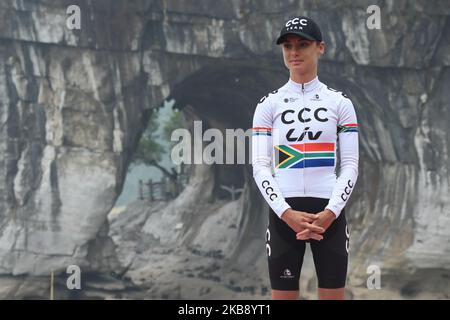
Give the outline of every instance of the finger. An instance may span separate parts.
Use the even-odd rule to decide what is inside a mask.
[[[297,240],[306,240],[310,239],[310,232],[311,231],[307,230],[309,232],[297,235]]]
[[[308,223],[302,224],[304,225],[302,226],[306,228],[313,232],[318,233],[320,234],[325,232],[325,229],[321,227]]]
[[[311,223],[315,221],[314,219],[307,217],[302,217],[302,222],[306,222]]]
[[[309,234],[309,238],[312,239],[317,240],[319,241],[323,239],[323,236],[319,234],[313,233],[312,232]]]
[[[314,220],[316,220],[320,217],[316,214],[312,214],[304,212],[303,213],[304,218],[308,218]]]
[[[297,238],[302,237],[308,236],[310,232],[310,230],[306,229],[302,231],[301,231],[296,234]]]

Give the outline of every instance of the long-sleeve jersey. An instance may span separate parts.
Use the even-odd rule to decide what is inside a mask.
[[[259,189],[272,210],[280,217],[290,207],[284,198],[293,197],[313,197],[330,199],[326,208],[330,210],[338,217],[345,206],[354,188],[358,174],[358,127],[356,115],[352,102],[342,93],[328,87],[316,78],[309,83],[299,84],[290,79],[285,85],[262,98],[254,113],[252,133],[252,157],[253,175]],[[336,174],[337,152],[339,152],[340,164],[338,178]]]

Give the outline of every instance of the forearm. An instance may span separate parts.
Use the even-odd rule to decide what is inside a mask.
[[[273,177],[271,173],[270,166],[263,160],[257,160],[253,165],[253,173],[254,179],[261,193],[273,211],[280,217],[291,207],[285,200],[282,194],[278,185]]]
[[[356,134],[343,137],[340,144],[341,152],[341,162],[340,173],[335,185],[329,202],[325,209],[331,210],[337,218],[348,201],[352,193],[358,177],[358,138]]]

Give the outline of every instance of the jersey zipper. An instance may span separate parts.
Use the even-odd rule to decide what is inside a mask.
[[[303,195],[305,198],[306,194],[306,189],[305,184],[306,186],[305,177],[305,169],[306,167],[304,166],[302,171],[303,179]],[[305,99],[304,94],[305,96],[305,90],[304,83],[302,83],[302,94],[303,108],[306,108],[305,103]],[[306,137],[305,129],[306,127],[305,122],[303,122],[303,132],[305,139]],[[304,147],[304,154],[306,154],[306,150]],[[306,162],[306,158],[304,158],[304,165]],[[305,143],[305,140],[302,142]]]

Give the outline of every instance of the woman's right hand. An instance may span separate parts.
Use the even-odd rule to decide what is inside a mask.
[[[309,238],[316,240],[322,240],[323,238],[322,234],[326,231],[324,228],[311,224],[320,217],[316,214],[312,214],[305,212],[294,210],[292,208],[288,208],[281,216],[281,219],[292,229],[297,233],[298,233],[307,229],[309,230]]]

